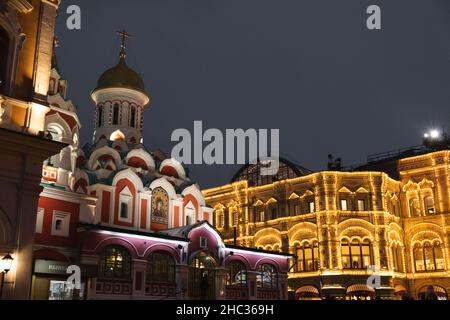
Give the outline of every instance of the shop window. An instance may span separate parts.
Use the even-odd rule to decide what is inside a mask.
[[[305,272],[318,270],[319,266],[319,255],[318,244],[319,243],[315,242],[311,245],[310,243],[305,243],[297,248],[296,252],[297,258],[297,272]]]
[[[426,243],[424,245],[418,244],[415,245],[413,252],[416,272],[419,272],[443,270],[445,269],[445,262],[442,247],[440,243],[436,242],[434,244]]]
[[[175,266],[175,262],[173,258],[169,253],[163,252],[155,252],[150,254],[147,261],[147,265],[146,282],[153,282],[174,283],[176,278],[175,275],[176,270]]]
[[[227,268],[227,272],[226,285],[230,287],[237,287],[239,288],[248,286],[247,285],[247,270],[245,266],[241,261],[233,260],[228,264]]]
[[[107,247],[104,249],[100,259],[99,270],[99,274],[100,278],[128,279],[130,279],[131,273],[131,256],[128,250],[120,246],[114,245]]]
[[[347,240],[341,240],[341,252],[342,264],[344,269],[365,269],[371,265],[372,256],[371,255],[371,244],[369,240],[362,241],[362,242],[356,239],[350,242]]]

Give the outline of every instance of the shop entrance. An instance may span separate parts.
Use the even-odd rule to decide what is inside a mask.
[[[216,298],[215,291],[215,272],[216,264],[215,260],[211,256],[204,252],[201,252],[194,257],[191,263],[189,273],[189,296],[191,299],[212,300]]]

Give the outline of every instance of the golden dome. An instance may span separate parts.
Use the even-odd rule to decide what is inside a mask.
[[[115,67],[109,69],[102,74],[98,80],[97,87],[94,91],[101,89],[110,88],[127,88],[137,90],[142,92],[146,94],[143,80],[139,74],[127,66],[125,59],[125,55],[121,55],[119,62]]]

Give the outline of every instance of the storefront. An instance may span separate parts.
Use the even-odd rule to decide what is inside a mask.
[[[34,300],[81,300],[85,299],[86,289],[86,280],[82,276],[80,290],[70,288],[67,284],[68,277],[72,274],[66,273],[70,263],[61,261],[57,261],[36,259],[34,265],[34,270],[32,282],[32,287],[31,298]],[[85,271],[80,273],[86,275]]]

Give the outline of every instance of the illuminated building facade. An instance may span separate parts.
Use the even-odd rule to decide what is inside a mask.
[[[91,95],[95,112],[95,129],[92,142],[80,147],[78,138],[80,126],[74,106],[66,98],[67,82],[61,78],[55,59],[51,73],[49,102],[51,110],[45,119],[47,133],[66,144],[67,148],[43,162],[41,185],[45,187],[38,202],[34,250],[34,259],[31,298],[40,300],[83,299],[287,299],[287,273],[291,255],[259,251],[237,246],[225,245],[219,234],[212,226],[212,208],[206,205],[202,192],[178,160],[166,158],[161,151],[151,151],[142,143],[143,111],[150,103],[150,96],[146,91],[142,77],[126,64],[125,32],[121,32],[123,39],[118,64],[103,73]],[[73,264],[81,268],[81,287],[74,290],[67,286],[67,268]]]
[[[45,135],[45,116],[52,111],[48,103],[49,82],[51,71],[51,61],[54,39],[54,26],[59,0],[9,0],[0,2],[0,173],[0,260],[9,253],[13,259],[12,268],[3,276],[3,265],[2,269],[3,299],[29,299],[31,280],[31,272],[33,265],[33,245],[38,197],[43,188],[39,184],[41,179],[42,163],[45,159],[67,146]]]
[[[433,286],[435,292],[442,299],[447,298],[450,290],[450,200],[449,187],[450,151],[429,152],[405,158],[396,157],[351,172],[327,171],[312,173],[285,160],[281,160],[281,169],[276,176],[260,176],[258,167],[263,164],[245,166],[238,173],[230,184],[204,191],[206,202],[214,208],[214,224],[225,239],[225,243],[280,252],[288,252],[296,256],[296,262],[292,263],[288,280],[291,298],[323,298],[360,299],[412,297],[416,299],[422,297],[429,286]],[[370,282],[377,287],[367,286],[367,281],[376,269],[380,277],[380,283]],[[382,172],[383,162],[387,173]]]

